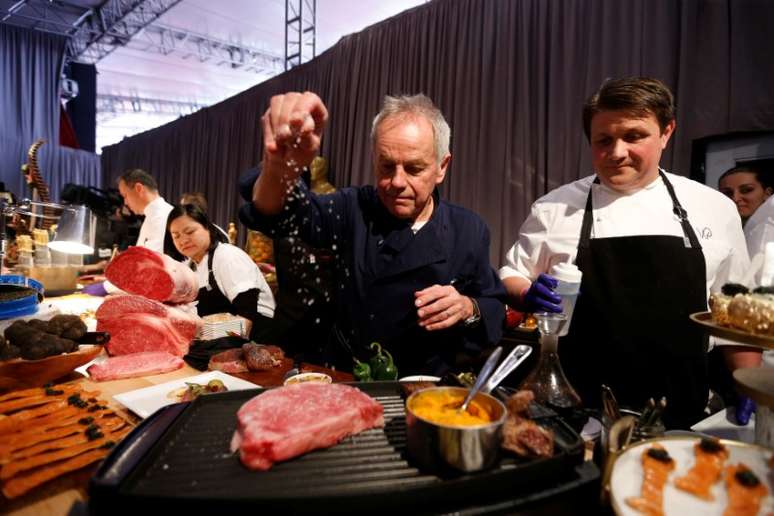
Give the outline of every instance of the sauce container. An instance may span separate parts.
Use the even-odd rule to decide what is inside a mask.
[[[464,472],[473,472],[483,470],[495,465],[500,456],[502,427],[507,417],[507,410],[504,404],[489,394],[479,393],[474,397],[473,403],[487,412],[491,421],[478,424],[462,425],[440,424],[418,415],[412,407],[416,404],[418,397],[451,394],[459,396],[460,405],[469,391],[463,387],[436,387],[415,392],[406,400],[407,446],[410,456],[420,466],[429,470],[451,468]]]

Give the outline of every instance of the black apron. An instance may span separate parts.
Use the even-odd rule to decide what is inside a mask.
[[[706,336],[689,319],[689,314],[706,310],[706,266],[701,246],[667,176],[660,174],[673,203],[673,211],[680,219],[684,236],[649,235],[590,239],[593,220],[591,188],[588,195],[581,231],[576,263],[583,274],[581,286],[569,334],[560,340],[560,358],[565,373],[588,407],[600,407],[600,384],[610,385],[621,405],[640,410],[649,398],[666,397],[668,404],[663,419],[668,428],[686,428],[702,418],[708,394]]]
[[[208,285],[201,287],[197,297],[198,302],[197,307],[198,315],[201,317],[212,314],[221,313],[229,313],[233,312],[233,308],[232,304],[222,292],[215,279],[212,266],[216,247],[209,253],[208,262]]]

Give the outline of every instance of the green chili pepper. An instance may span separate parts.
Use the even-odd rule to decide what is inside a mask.
[[[378,381],[398,380],[398,371],[391,355],[387,350],[383,349],[379,343],[373,342],[370,346],[371,349],[376,351],[376,353],[369,361],[371,368],[373,378]]]
[[[355,364],[353,371],[353,375],[357,381],[364,382],[368,382],[372,381],[371,372],[371,368],[368,363],[362,362],[357,359],[353,357]]]

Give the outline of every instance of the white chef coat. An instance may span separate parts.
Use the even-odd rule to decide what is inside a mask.
[[[766,243],[774,242],[774,196],[771,196],[761,205],[756,210],[748,220],[744,227],[744,231],[749,255],[752,260],[758,254],[764,254]],[[763,268],[761,265],[756,273],[754,282],[756,286],[760,285]]]
[[[231,302],[241,293],[254,288],[259,288],[257,312],[272,319],[276,305],[274,297],[262,273],[250,257],[238,247],[227,243],[220,243],[213,252],[212,269],[217,285],[209,285],[209,252],[196,267],[196,273],[199,287],[220,288],[225,297]],[[190,259],[186,259],[184,263],[190,264]]]
[[[684,236],[678,217],[673,212],[672,202],[665,185],[660,176],[652,183],[636,192],[620,193],[602,184],[591,184],[596,176],[592,175],[556,189],[536,201],[521,228],[518,240],[506,255],[506,263],[500,270],[500,278],[520,276],[532,281],[542,272],[548,272],[555,263],[575,261],[588,191],[592,187],[593,209],[592,238],[647,235],[665,235]],[[740,219],[734,203],[718,191],[684,177],[667,173],[677,198],[688,214],[688,218],[701,244],[706,263],[707,291],[719,291],[724,283],[741,281],[750,265]]]
[[[774,196],[771,196],[761,205],[756,210],[746,223],[744,229],[749,256],[753,259],[756,255],[765,253],[766,244],[770,242],[774,242]],[[763,355],[763,364],[769,367],[774,367],[774,350],[764,350]],[[761,284],[763,268],[763,262],[756,272],[754,278],[754,285],[757,286]]]
[[[159,195],[157,198],[146,206],[144,210],[145,219],[141,227],[136,245],[147,248],[160,253],[164,254],[164,240],[166,232],[166,224],[169,213],[173,210],[173,206],[168,203]]]

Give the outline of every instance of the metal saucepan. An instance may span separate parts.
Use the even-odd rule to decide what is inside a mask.
[[[454,391],[462,399],[467,395],[468,389],[457,387],[437,387],[417,391],[408,398],[406,404],[407,442],[409,454],[421,467],[431,470],[443,469],[449,467],[465,472],[479,471],[493,466],[499,458],[501,442],[501,430],[507,416],[507,410],[504,404],[491,395],[480,392],[474,397],[474,401],[486,410],[491,416],[492,422],[474,426],[452,426],[435,423],[416,415],[412,410],[412,403],[417,397],[446,390]]]

